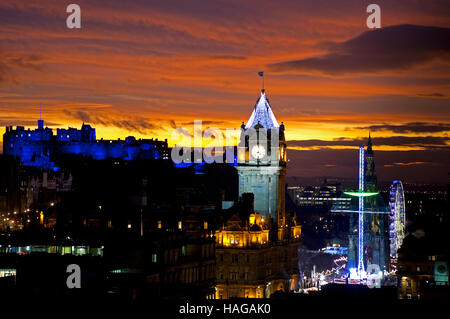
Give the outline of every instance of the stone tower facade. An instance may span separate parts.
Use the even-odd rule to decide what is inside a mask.
[[[271,217],[279,226],[286,224],[285,207],[285,186],[286,164],[286,145],[283,122],[279,125],[272,111],[271,107],[264,90],[262,92],[246,125],[242,122],[240,142],[238,148],[238,164],[237,168],[239,177],[239,197],[246,193],[254,193],[254,206],[255,212],[260,214],[265,218]]]
[[[263,89],[247,124],[242,123],[240,141],[238,147],[238,163],[237,168],[239,179],[239,202],[228,210],[223,222],[223,226],[215,233],[216,243],[216,299],[225,299],[234,297],[243,298],[270,298],[271,294],[277,291],[291,292],[299,289],[298,249],[300,245],[301,227],[294,216],[286,216],[285,207],[286,145],[283,123],[278,123]]]

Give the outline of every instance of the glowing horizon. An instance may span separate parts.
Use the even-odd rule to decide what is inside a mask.
[[[39,115],[39,106],[42,102],[44,120],[51,128],[80,127],[83,122],[95,127],[98,138],[115,139],[127,137],[168,139],[169,145],[174,145],[171,135],[173,128],[192,129],[193,120],[201,120],[209,126],[221,129],[240,127],[242,121],[247,121],[260,94],[261,82],[258,72],[264,71],[266,92],[276,119],[285,123],[291,166],[307,169],[298,159],[301,152],[312,152],[353,150],[364,142],[371,130],[376,151],[390,152],[391,159],[382,161],[381,168],[391,163],[422,162],[427,167],[422,176],[442,179],[442,172],[448,164],[450,146],[449,79],[450,62],[440,39],[446,38],[450,30],[449,9],[438,1],[378,1],[382,11],[382,29],[368,30],[366,24],[366,5],[349,1],[256,2],[252,0],[218,3],[196,0],[188,4],[181,0],[174,0],[169,3],[152,1],[145,2],[109,0],[90,1],[80,0],[82,29],[67,29],[65,5],[56,0],[31,1],[4,1],[0,3],[0,18],[2,29],[0,36],[0,134],[6,125],[34,127]],[[342,172],[342,164],[308,160],[309,166],[318,163],[314,175],[326,167],[325,174]],[[415,173],[403,167],[402,175]],[[406,154],[414,154],[414,159],[405,159]],[[339,156],[330,156],[335,163]],[[396,172],[387,170],[393,178]]]

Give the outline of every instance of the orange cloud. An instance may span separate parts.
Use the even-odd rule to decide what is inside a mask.
[[[421,165],[428,164],[425,162],[395,162],[397,163],[388,164],[384,165],[384,167],[388,167],[401,166],[408,166],[417,165]]]

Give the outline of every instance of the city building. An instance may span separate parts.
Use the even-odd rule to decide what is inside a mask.
[[[266,218],[271,217],[282,225],[284,222],[285,198],[286,154],[286,144],[284,132],[285,128],[283,122],[279,125],[274,115],[264,90],[262,90],[261,95],[257,102],[253,111],[246,125],[242,124],[240,141],[238,147],[239,165],[236,167],[239,175],[239,196],[245,193],[253,193],[255,196],[255,210],[261,214]]]
[[[399,299],[439,299],[448,300],[449,294],[449,278],[448,249],[443,248],[438,242],[446,236],[440,232],[436,234],[427,234],[419,231],[411,234],[404,238],[404,243],[397,253],[399,254],[397,271],[398,295]]]
[[[209,181],[209,175],[198,175],[189,168],[176,168],[168,161],[152,160],[126,161],[111,160],[74,161],[75,168],[67,166],[57,172],[47,171],[31,167],[26,170],[33,173],[31,180],[44,198],[38,202],[43,205],[46,197],[60,189],[59,198],[37,212],[33,209],[27,215],[31,222],[18,232],[16,228],[7,229],[0,237],[0,277],[6,277],[8,283],[0,280],[0,292],[10,290],[44,296],[64,296],[71,293],[65,285],[64,261],[68,260],[76,264],[86,262],[88,281],[83,276],[81,295],[95,294],[97,298],[115,298],[135,300],[146,300],[153,297],[161,299],[203,298],[210,299],[215,298],[215,258],[214,217],[219,215],[215,210],[215,203],[220,207],[221,202],[215,189],[203,185]],[[57,178],[66,170],[72,171],[67,178],[62,180],[62,185]],[[76,181],[69,191],[63,191],[71,180]],[[211,178],[211,185],[220,185],[217,178]],[[12,214],[10,219],[21,220],[17,215]],[[223,169],[234,170],[230,165],[224,165]],[[100,286],[92,287],[91,282],[97,282]],[[4,157],[11,161],[19,162],[11,157]],[[227,172],[216,175],[232,175]],[[34,269],[35,262],[40,265]],[[237,183],[237,173],[234,177]]]
[[[216,232],[216,299],[225,299],[234,297],[247,298],[267,298],[277,291],[287,292],[297,289],[299,280],[298,259],[298,251],[300,243],[301,227],[297,222],[295,217],[286,216],[285,203],[286,146],[283,123],[279,125],[274,115],[264,90],[262,90],[249,121],[241,126],[241,136],[238,148],[239,163],[236,167],[239,177],[239,203],[228,210],[221,226]]]
[[[58,202],[61,194],[72,191],[72,174],[66,170],[43,170],[32,167],[26,166],[17,158],[2,154],[0,157],[0,229],[5,230],[9,229],[14,230],[21,229],[31,222],[30,217],[30,212],[34,212],[38,213],[53,205]]]
[[[302,245],[310,250],[320,250],[336,254],[346,252],[348,244],[348,214],[331,212],[331,208],[335,207],[341,210],[349,210],[353,201],[347,196],[342,196],[341,186],[341,182],[335,181],[330,181],[327,177],[320,185],[287,187],[288,195],[287,200],[290,209],[296,213],[297,220],[302,224]]]
[[[351,203],[351,198],[341,196],[342,194],[338,185],[331,185],[326,183],[326,180],[323,185],[319,186],[298,187],[288,187],[288,192],[295,203],[299,206],[326,206],[330,207],[334,205],[340,209],[350,209]]]
[[[108,274],[121,293],[131,294],[139,298],[146,298],[153,297],[167,299],[199,298],[204,299],[215,299],[215,241],[211,231],[205,222],[190,214],[185,216],[179,215],[179,220],[174,219],[171,223],[157,221],[151,228],[147,226],[144,234],[136,239],[131,231],[121,239],[111,242],[105,246],[105,257],[108,267]]]
[[[224,299],[236,297],[243,298],[267,298],[277,291],[289,292],[298,289],[299,280],[298,259],[298,251],[301,233],[301,226],[297,224],[295,218],[289,218],[288,224],[283,227],[283,240],[277,239],[281,232],[275,227],[272,218],[265,219],[261,214],[254,212],[252,202],[253,198],[252,194],[245,194],[243,202],[239,205],[232,208],[222,227],[215,233],[216,241],[216,299]]]
[[[55,155],[75,154],[98,160],[109,158],[113,158],[126,160],[141,159],[168,159],[169,153],[167,141],[159,141],[156,139],[137,139],[131,135],[123,140],[110,140],[96,139],[95,128],[83,123],[80,130],[74,128],[62,129],[58,129],[55,136],[52,129],[44,126],[44,120],[38,120],[38,128],[33,130],[18,126],[15,129],[11,126],[7,126],[3,138],[3,154],[10,155],[19,159],[27,166],[33,166],[48,169],[59,169],[55,166],[54,159]]]

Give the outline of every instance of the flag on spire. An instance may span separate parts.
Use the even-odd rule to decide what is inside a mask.
[[[260,71],[259,73],[258,71],[258,74],[261,78],[262,76],[262,90],[264,90],[264,71]]]

